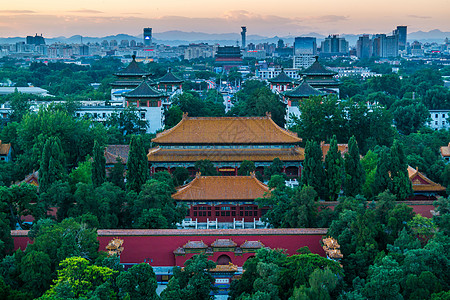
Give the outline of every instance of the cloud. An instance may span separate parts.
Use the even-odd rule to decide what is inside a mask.
[[[325,16],[321,16],[308,18],[309,21],[314,21],[320,23],[332,23],[349,20],[349,17],[347,16],[333,15],[323,15]]]
[[[67,12],[75,13],[79,13],[94,14],[100,14],[104,13],[104,12],[96,10],[86,9],[82,9],[78,10],[74,10],[70,11]]]
[[[32,14],[36,13],[35,11],[27,10],[0,10],[0,14]]]
[[[424,19],[429,19],[432,17],[428,16],[412,15],[406,15],[411,18]]]

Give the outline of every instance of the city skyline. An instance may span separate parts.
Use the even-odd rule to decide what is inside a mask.
[[[256,34],[264,36],[285,35],[295,36],[315,32],[325,35],[335,33],[349,34],[372,33],[389,33],[398,25],[407,25],[409,32],[437,29],[450,32],[450,22],[446,16],[449,6],[448,0],[433,0],[425,6],[419,1],[401,1],[400,3],[383,0],[372,3],[350,0],[338,2],[330,0],[323,1],[318,6],[306,1],[280,0],[276,5],[271,1],[262,2],[254,0],[245,1],[229,0],[225,5],[223,1],[214,2],[201,0],[184,1],[180,0],[155,0],[150,2],[142,0],[133,1],[133,7],[117,0],[106,1],[102,0],[82,0],[75,2],[57,2],[53,0],[42,0],[38,2],[26,1],[4,3],[0,12],[0,37],[21,36],[42,33],[47,37],[79,35],[100,36],[122,33],[134,35],[141,33],[143,27],[152,27],[155,33],[173,30],[213,33],[221,33],[240,32],[240,26],[247,26],[249,35]]]

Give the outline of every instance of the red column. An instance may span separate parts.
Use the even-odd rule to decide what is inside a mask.
[[[136,104],[137,106],[138,108],[140,104],[140,103],[139,99]]]
[[[162,103],[160,99],[158,102],[158,107],[161,107],[161,103]]]
[[[238,167],[235,167],[235,176],[239,175],[238,174]]]
[[[128,108],[129,105],[129,102],[127,100],[126,104]]]
[[[150,103],[149,99],[147,102],[147,107],[150,107],[149,103]]]

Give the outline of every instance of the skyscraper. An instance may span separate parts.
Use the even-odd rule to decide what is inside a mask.
[[[152,43],[152,28],[144,28],[143,34],[144,38],[144,45],[146,46],[150,46]]]
[[[372,41],[369,36],[370,35],[362,35],[364,36],[360,36],[357,42],[356,47],[357,57],[361,59],[366,59],[372,57],[372,52],[373,50],[372,45]]]
[[[241,34],[242,41],[241,48],[244,49],[246,48],[246,33],[247,31],[246,26],[242,26],[241,29],[242,29]]]
[[[406,49],[407,37],[407,26],[397,26],[397,28],[395,31],[395,32],[398,36],[398,44],[399,50],[404,50]]]
[[[347,55],[349,52],[349,45],[345,38],[340,38],[339,35],[329,35],[321,44],[321,51],[322,49],[321,56],[322,54],[329,55]]]
[[[293,68],[307,68],[312,65],[315,61],[315,57],[317,53],[316,37],[296,37],[294,43],[294,53]]]

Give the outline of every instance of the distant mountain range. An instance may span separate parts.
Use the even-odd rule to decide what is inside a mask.
[[[153,33],[154,42],[173,46],[194,43],[202,43],[226,45],[235,45],[240,43],[241,38],[240,33],[229,33],[215,34],[199,32],[187,32],[175,30],[158,33]],[[96,43],[100,43],[104,40],[116,40],[119,44],[121,40],[131,40],[142,41],[142,35],[117,34],[103,37],[91,37],[76,35],[69,37],[62,37],[46,38],[46,44],[59,43]],[[442,43],[446,37],[450,37],[450,32],[442,32],[438,28],[427,32],[419,31],[408,34],[408,41],[412,41],[417,40],[421,42],[435,42]],[[247,35],[247,42],[256,44],[261,43],[275,43],[280,39],[289,44],[293,44],[295,36],[269,37],[258,35]],[[25,37],[14,37],[0,38],[0,44],[14,43],[18,42],[25,41]],[[350,45],[355,45],[360,34],[341,34],[340,36],[346,38]],[[312,32],[308,34],[303,34],[300,36],[309,36],[316,37],[319,42],[327,36]]]

